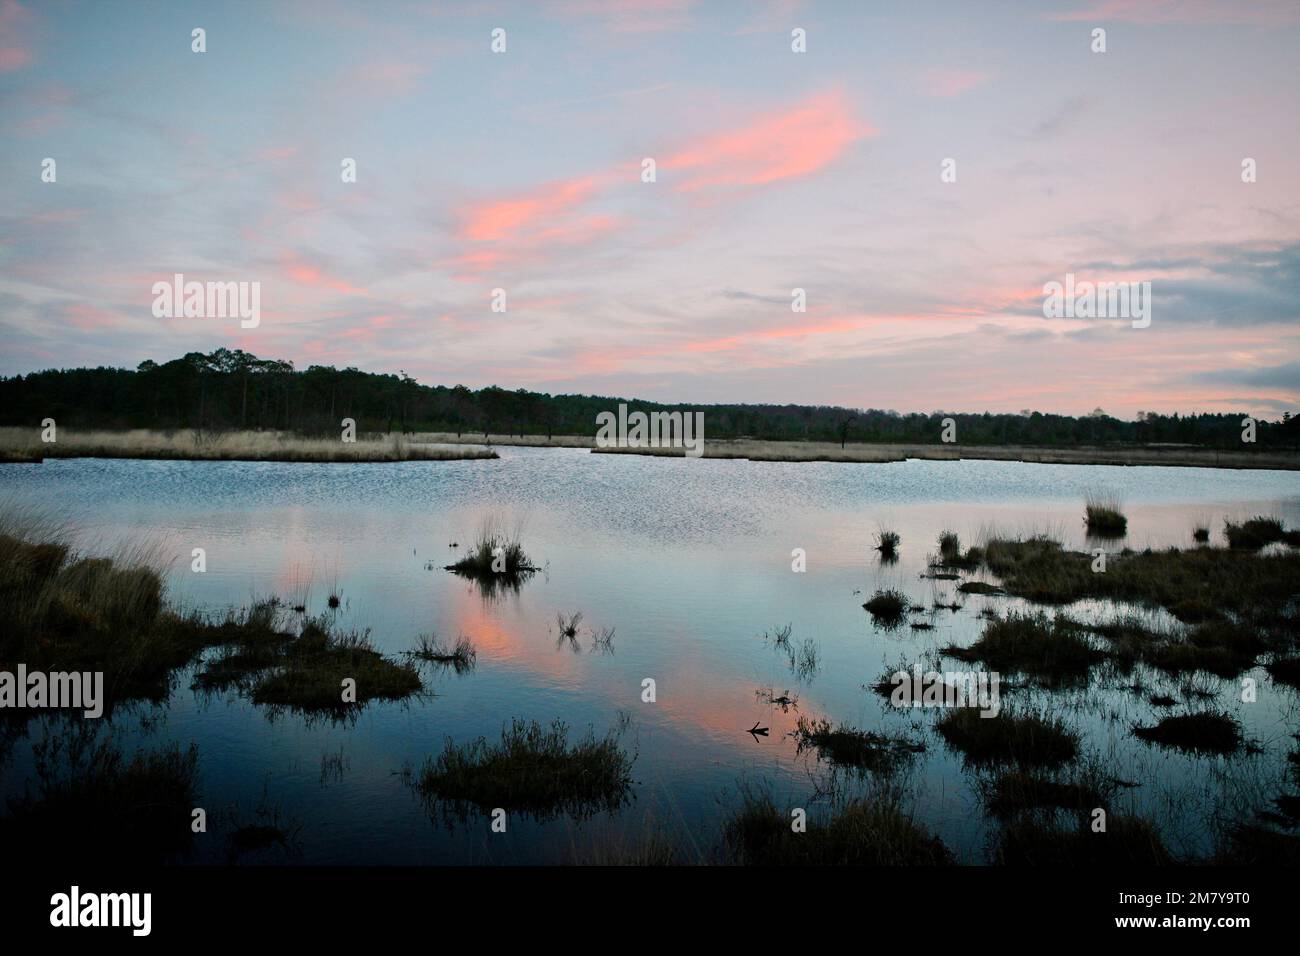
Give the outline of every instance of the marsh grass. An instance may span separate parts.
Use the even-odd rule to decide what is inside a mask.
[[[1106,573],[1093,573],[1091,554],[1063,551],[1059,542],[1043,537],[1021,539],[992,539],[985,548],[985,565],[1000,578],[1007,592],[1039,603],[1062,604],[1092,598],[1163,607],[1180,620],[1188,623],[1235,618],[1238,622],[1276,630],[1284,620],[1284,608],[1295,592],[1294,582],[1300,578],[1300,552],[1269,554],[1213,548],[1128,551],[1109,557]]]
[[[1113,492],[1099,491],[1090,491],[1085,497],[1085,522],[1089,534],[1101,537],[1119,537],[1125,535],[1127,528],[1127,518],[1123,513],[1121,500]]]
[[[602,811],[614,812],[629,799],[632,759],[622,751],[616,731],[598,739],[592,732],[570,745],[568,726],[557,719],[547,729],[537,722],[515,719],[502,732],[500,742],[492,744],[484,736],[464,745],[448,739],[441,755],[428,760],[417,772],[407,767],[405,778],[433,810],[442,810],[464,819],[473,809],[484,813],[498,807],[528,814],[542,821],[563,814],[580,819]]]
[[[1104,655],[1089,644],[1080,624],[1060,614],[1050,619],[1043,613],[1023,613],[1011,611],[1004,618],[989,619],[980,638],[968,648],[949,646],[942,652],[947,656],[967,662],[982,662],[998,671],[1023,674],[1051,684],[1078,683],[1086,680],[1092,667],[1101,661]]]
[[[907,596],[900,591],[892,589],[883,589],[876,591],[873,595],[863,606],[873,617],[885,622],[895,622],[902,618],[910,606]]]
[[[1066,727],[1060,719],[1032,714],[1016,715],[1004,709],[995,716],[983,717],[978,709],[961,707],[948,710],[936,724],[937,731],[950,748],[959,752],[972,764],[1010,764],[1022,767],[1053,767],[1073,761],[1078,753],[1079,733]]]
[[[454,644],[444,645],[435,634],[422,634],[417,637],[415,648],[407,654],[422,661],[452,668],[458,674],[465,673],[473,669],[476,663],[476,651],[468,636],[459,636]]]
[[[1176,862],[1163,842],[1155,825],[1149,820],[1112,813],[1108,815],[1106,831],[1094,832],[1089,825],[1089,817],[1083,814],[1074,825],[1063,825],[1033,817],[1022,818],[1003,824],[996,845],[994,863],[1005,865],[1068,867],[1091,866],[1111,867],[1167,865]]]
[[[522,523],[508,529],[501,518],[488,514],[481,522],[474,542],[460,560],[444,567],[449,571],[477,581],[486,597],[503,588],[518,590],[523,581],[540,569],[534,566],[522,547]]]
[[[1240,523],[1225,521],[1224,533],[1230,548],[1256,550],[1277,542],[1284,542],[1293,546],[1300,546],[1300,530],[1288,530],[1279,518],[1265,516],[1256,516]]]
[[[961,558],[961,545],[959,536],[954,531],[946,530],[940,534],[938,541],[939,554],[946,564]]]
[[[138,750],[129,758],[113,740],[96,738],[97,720],[78,724],[72,722],[33,745],[37,790],[8,801],[8,814],[0,818],[0,840],[14,858],[37,859],[49,856],[69,862],[91,863],[111,859],[121,864],[155,864],[174,861],[187,855],[192,845],[191,810],[197,803],[197,748],[173,744],[153,750]]]
[[[1231,715],[1220,711],[1208,710],[1202,712],[1165,717],[1152,727],[1134,727],[1133,734],[1141,740],[1189,753],[1229,755],[1237,752],[1243,743],[1240,725]]]
[[[890,775],[926,749],[923,743],[900,737],[891,737],[842,725],[834,726],[826,719],[811,720],[801,716],[794,731],[790,735],[796,742],[798,753],[815,751],[819,759],[837,766],[848,767],[884,775]]]
[[[1116,785],[1094,769],[1071,777],[1056,779],[1037,773],[1016,769],[1001,772],[991,778],[983,777],[978,784],[982,799],[992,815],[1000,819],[1008,819],[1024,813],[1060,810],[1085,816],[1094,808],[1106,804]]]
[[[901,541],[901,537],[898,532],[882,527],[877,534],[877,543],[876,550],[881,553],[882,558],[895,558]]]
[[[744,788],[742,805],[733,811],[724,828],[725,853],[732,862],[744,865],[770,866],[847,865],[894,866],[932,866],[952,863],[952,858],[942,841],[904,813],[896,798],[862,799],[839,805],[827,820],[808,819],[806,832],[793,832],[789,812],[778,808],[767,791]]]
[[[283,706],[302,711],[325,713],[340,713],[357,708],[372,700],[401,700],[420,691],[423,683],[414,667],[389,660],[371,646],[368,632],[332,633],[322,621],[312,621],[305,626],[298,637],[282,645],[275,669],[257,679],[251,689],[251,699],[257,704]],[[343,682],[346,678],[355,680],[356,702],[343,702]]]
[[[359,436],[357,442],[344,442],[338,438],[315,438],[277,431],[240,431],[218,432],[194,430],[159,431],[145,430],[109,431],[83,431],[60,428],[57,442],[42,443],[38,429],[0,428],[0,456],[12,460],[39,461],[43,458],[74,458],[81,457],[168,460],[225,460],[301,462],[384,462],[425,460],[432,461],[498,458],[491,449],[462,446],[430,446],[411,443],[401,434]]]

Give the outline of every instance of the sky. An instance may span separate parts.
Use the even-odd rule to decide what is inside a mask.
[[[644,398],[668,403],[773,402],[921,411],[1108,413],[1227,411],[1274,418],[1300,408],[1300,7],[1294,0],[1063,0],[1059,2],[727,2],[723,0],[535,0],[529,3],[300,0],[206,3],[0,1],[0,375],[58,367],[135,365],[225,346],[296,363],[408,374],[423,382]],[[259,283],[261,315],[256,329],[219,316],[154,316],[154,284],[179,273],[190,281]],[[1119,317],[1045,318],[1044,284],[1075,281],[1151,282],[1150,325]]]

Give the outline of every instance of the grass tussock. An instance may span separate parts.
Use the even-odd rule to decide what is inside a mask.
[[[54,735],[35,746],[37,787],[22,797],[8,800],[8,814],[0,819],[0,841],[15,858],[54,858],[87,863],[111,859],[121,864],[155,864],[175,861],[188,853],[191,845],[191,810],[197,803],[197,747],[181,748],[175,744],[153,750],[140,750],[129,757],[110,740],[95,741],[92,727],[82,725]]]
[[[497,807],[546,819],[565,813],[579,819],[601,811],[614,812],[629,798],[632,760],[623,752],[616,732],[597,739],[592,732],[570,745],[567,725],[558,719],[547,729],[537,722],[515,720],[504,729],[498,744],[481,737],[465,745],[448,739],[444,751],[417,771],[408,771],[407,780],[428,804],[465,816],[472,810],[488,812]]]
[[[885,621],[898,621],[908,610],[910,605],[906,595],[900,591],[891,589],[883,589],[876,592],[863,606],[873,617]]]
[[[1174,748],[1187,753],[1229,755],[1237,752],[1243,743],[1240,725],[1231,715],[1217,711],[1206,711],[1191,714],[1177,715],[1164,718],[1152,727],[1134,727],[1133,735],[1147,742]]]
[[[836,766],[866,770],[878,774],[890,774],[926,749],[923,743],[899,737],[891,737],[842,725],[834,727],[825,719],[811,720],[801,716],[791,736],[796,740],[798,752],[815,751],[819,759]]]
[[[368,632],[333,633],[319,621],[306,624],[299,636],[280,647],[274,670],[258,679],[252,687],[251,697],[254,703],[287,707],[304,712],[341,713],[375,700],[401,700],[421,690],[423,683],[414,667],[387,659],[370,645]],[[344,699],[345,683],[348,679],[355,682],[355,700]]]
[[[1104,656],[1089,644],[1083,635],[1083,627],[1061,614],[1049,619],[1044,613],[1022,613],[1011,611],[1006,617],[989,619],[980,638],[970,648],[948,647],[942,652],[946,655],[966,662],[982,662],[997,671],[1024,674],[1052,684],[1085,681],[1090,670]]]
[[[297,462],[384,462],[426,460],[494,459],[499,457],[492,449],[464,446],[440,446],[413,443],[403,434],[359,436],[355,442],[343,442],[340,437],[317,438],[276,431],[143,430],[111,431],[82,431],[60,428],[57,442],[43,443],[37,429],[0,428],[0,458],[35,462],[45,458],[80,458],[84,457],[165,460],[227,460]]]
[[[858,800],[842,806],[825,821],[807,820],[806,832],[795,832],[792,814],[779,809],[768,794],[746,790],[742,807],[735,811],[725,826],[725,845],[729,858],[737,864],[765,866],[850,865],[887,866],[933,866],[950,864],[953,859],[941,840],[902,812],[895,800]]]
[[[1005,865],[1071,867],[1084,866],[1136,866],[1169,865],[1175,861],[1164,845],[1156,828],[1151,822],[1140,818],[1112,814],[1108,816],[1105,832],[1095,832],[1091,827],[1089,817],[1083,817],[1076,826],[1064,826],[1030,817],[1003,824],[995,851],[995,863]]]
[[[1235,549],[1258,550],[1270,544],[1281,542],[1294,546],[1300,546],[1300,530],[1287,530],[1280,519],[1274,517],[1256,516],[1240,523],[1225,521],[1224,532],[1230,547]]]
[[[1124,535],[1127,529],[1127,519],[1122,510],[1122,502],[1114,494],[1106,492],[1090,492],[1085,499],[1085,523],[1089,534],[1096,536],[1105,536],[1116,537]]]
[[[877,534],[877,544],[876,549],[883,557],[888,558],[896,557],[901,540],[899,533],[882,527]]]
[[[489,515],[480,525],[474,543],[460,560],[445,568],[462,576],[483,580],[517,581],[537,570],[525,552],[521,543],[522,529],[519,525],[507,529],[500,519]]]
[[[1024,813],[1061,810],[1082,815],[1103,804],[1106,798],[1098,775],[1080,775],[1077,779],[1055,780],[1035,772],[1016,769],[1003,771],[982,785],[981,793],[989,812],[998,819],[1008,819]]]
[[[422,634],[417,639],[415,649],[409,652],[410,656],[425,662],[453,668],[458,674],[467,672],[473,669],[476,663],[477,654],[472,642],[465,636],[459,636],[454,644],[444,645],[435,634]]]
[[[1002,710],[995,716],[984,717],[975,708],[954,708],[944,714],[937,724],[937,731],[949,747],[961,753],[972,764],[1008,764],[1023,767],[1053,767],[1073,761],[1078,753],[1079,735],[1058,719],[1030,714],[1018,715]]]

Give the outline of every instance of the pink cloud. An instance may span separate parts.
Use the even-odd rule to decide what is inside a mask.
[[[481,203],[470,207],[463,212],[462,238],[476,242],[518,238],[536,228],[539,220],[550,220],[566,215],[574,208],[591,199],[597,190],[598,177],[590,176],[570,180],[548,183],[529,193],[503,200]]]
[[[0,44],[0,72],[12,72],[26,67],[35,62],[35,54],[21,36],[24,27],[32,18],[32,14],[15,0],[3,0],[0,4]]]
[[[303,260],[295,255],[289,254],[284,257],[282,263],[285,275],[297,283],[311,287],[327,289],[349,295],[368,295],[365,289],[354,286],[342,279],[326,274],[321,267]]]
[[[1300,22],[1300,7],[1292,0],[1255,0],[1247,3],[1240,0],[1100,0],[1086,7],[1050,16],[1049,19],[1072,21],[1089,21],[1110,20],[1149,25],[1175,23],[1198,24],[1236,24],[1279,25]]]
[[[948,97],[957,96],[986,83],[989,79],[989,74],[981,71],[952,69],[935,69],[925,73],[922,78],[923,89],[927,95],[938,97]]]
[[[837,159],[854,140],[874,133],[873,129],[857,122],[853,117],[841,92],[828,92],[811,97],[791,110],[767,114],[741,128],[709,136],[668,156],[659,164],[662,170],[690,172],[675,188],[683,192],[714,186],[732,187],[763,185],[816,172]]]
[[[680,29],[689,23],[689,12],[695,0],[554,0],[548,5],[552,14],[563,18],[598,21],[609,30],[620,33],[641,33]]]

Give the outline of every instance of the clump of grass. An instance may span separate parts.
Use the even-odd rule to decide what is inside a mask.
[[[1257,550],[1269,544],[1282,541],[1294,546],[1300,546],[1300,530],[1287,530],[1280,519],[1272,517],[1256,516],[1241,523],[1225,522],[1225,535],[1231,548],[1238,549]]]
[[[612,654],[614,650],[613,643],[616,631],[614,627],[602,627],[599,631],[593,632],[591,652],[595,653],[598,651],[603,654]]]
[[[580,624],[583,616],[581,612],[576,612],[567,618],[561,613],[557,613],[557,628],[560,635],[571,640],[577,637]]]
[[[897,550],[901,542],[901,536],[896,532],[882,527],[877,534],[877,544],[876,549],[885,558],[892,558],[897,556]]]
[[[1265,668],[1275,682],[1287,685],[1293,688],[1300,689],[1300,656],[1286,656],[1277,658],[1267,664]]]
[[[834,765],[866,770],[878,774],[890,774],[925,749],[924,744],[901,737],[892,737],[858,729],[842,724],[835,728],[826,719],[810,720],[801,716],[791,736],[796,740],[798,752],[815,750],[819,758]]]
[[[488,515],[481,524],[475,541],[460,560],[445,568],[462,576],[478,579],[501,579],[507,581],[518,580],[538,570],[524,551],[521,542],[522,528],[506,529],[500,519]]]
[[[1255,824],[1238,824],[1228,828],[1220,837],[1213,862],[1218,865],[1249,865],[1293,867],[1300,864],[1300,837]]]
[[[937,731],[950,747],[960,752],[972,764],[1012,764],[1024,767],[1055,766],[1071,762],[1077,756],[1079,735],[1058,719],[1029,714],[1015,715],[1004,709],[995,716],[982,716],[979,710],[972,708],[954,708],[943,715],[937,725]]]
[[[946,564],[959,559],[961,555],[960,538],[956,533],[946,529],[940,535],[938,539],[939,554]]]
[[[275,670],[263,676],[253,684],[251,696],[254,703],[290,707],[299,711],[341,713],[372,700],[401,700],[417,692],[423,687],[415,667],[390,661],[370,645],[368,632],[332,633],[320,622],[310,622],[296,639],[284,645]],[[355,701],[343,701],[343,682],[347,679],[355,680]]]
[[[940,839],[905,815],[894,800],[858,800],[844,805],[825,822],[809,820],[806,832],[793,833],[789,815],[776,807],[769,794],[745,791],[743,805],[731,816],[725,827],[726,850],[735,862],[746,865],[819,865],[930,866],[950,864],[953,858]]]
[[[906,595],[897,590],[890,589],[876,590],[876,593],[862,606],[876,618],[885,621],[895,621],[902,617],[910,606]]]
[[[411,656],[423,661],[453,668],[458,673],[464,673],[474,668],[476,661],[476,650],[468,637],[461,635],[453,645],[444,645],[435,634],[422,634],[417,639],[415,650],[409,652]]]
[[[1204,525],[1197,525],[1193,530],[1193,540],[1201,544],[1207,543],[1210,538],[1210,530],[1208,526]]]
[[[1117,496],[1110,492],[1094,491],[1088,493],[1085,499],[1085,522],[1089,534],[1096,536],[1122,536],[1127,530],[1127,519],[1122,510],[1122,503]]]
[[[1196,713],[1165,717],[1152,727],[1134,727],[1133,734],[1144,741],[1174,748],[1187,753],[1234,754],[1242,745],[1242,736],[1240,726],[1233,716],[1217,711],[1205,711]]]
[[[1155,826],[1147,820],[1110,813],[1105,832],[1093,832],[1086,815],[1073,827],[1060,826],[1031,816],[1003,825],[995,852],[995,862],[1002,865],[1071,866],[1124,866],[1169,865],[1175,860],[1165,847]]]
[[[189,851],[192,838],[190,816],[197,799],[197,747],[182,749],[176,744],[150,751],[139,750],[129,759],[113,741],[95,741],[92,729],[83,724],[35,745],[38,790],[9,801],[8,814],[0,819],[0,838],[9,853],[52,854],[71,863],[113,859],[123,863],[156,864],[177,860]]]
[[[1038,537],[1021,540],[997,539],[987,542],[984,564],[1001,579],[1008,593],[1041,603],[1064,604],[1091,597],[1163,607],[1181,621],[1192,623],[1214,620],[1234,619],[1267,628],[1277,629],[1286,616],[1285,607],[1295,593],[1294,582],[1300,578],[1300,552],[1261,555],[1247,551],[1207,548],[1130,551],[1110,556],[1105,574],[1091,572],[1092,555],[1066,551],[1054,540]]]
[[[599,740],[592,733],[570,746],[567,725],[558,719],[545,729],[540,723],[515,720],[502,733],[500,743],[492,744],[482,737],[468,744],[457,744],[448,738],[444,751],[435,759],[428,760],[418,772],[407,771],[407,780],[431,806],[440,806],[464,817],[471,809],[488,810],[499,807],[545,819],[564,813],[579,819],[603,810],[613,812],[626,801],[631,785],[631,760],[620,747],[614,732]]]
[[[1016,769],[1002,772],[983,785],[981,792],[990,813],[996,817],[1004,819],[1028,812],[1059,809],[1082,814],[1104,802],[1102,789],[1095,780],[1087,779],[1057,781],[1028,771]]]
[[[1103,655],[1087,642],[1078,623],[1059,614],[1050,620],[1044,613],[1022,613],[1011,611],[1006,617],[990,619],[981,636],[969,649],[951,646],[944,649],[943,654],[967,662],[982,662],[997,670],[1024,674],[1053,683],[1085,680],[1092,666],[1100,661]]]

